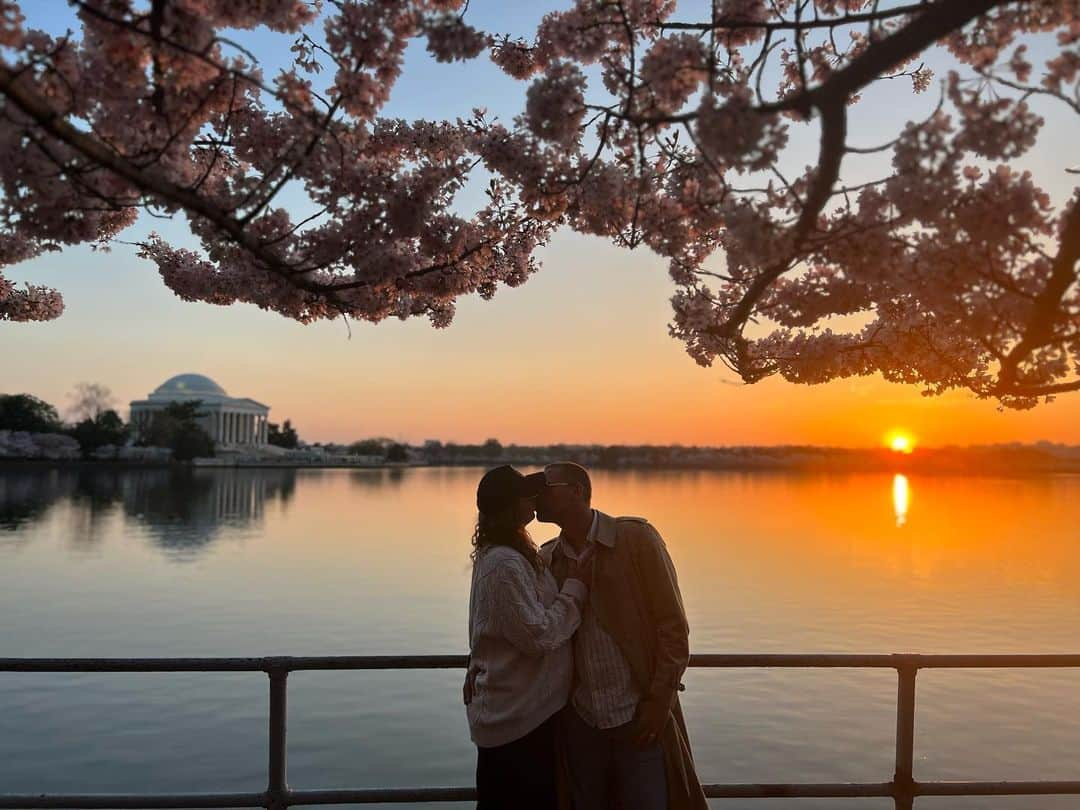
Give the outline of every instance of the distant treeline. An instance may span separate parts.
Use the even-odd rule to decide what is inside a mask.
[[[494,438],[480,444],[460,444],[429,441],[417,446],[393,445],[399,458],[403,448],[411,462],[437,465],[492,465],[507,463],[524,466],[537,466],[559,460],[570,460],[595,468],[779,470],[906,471],[953,473],[1037,473],[1080,472],[1080,447],[1044,442],[1032,445],[1010,444],[964,447],[918,448],[908,455],[887,449],[858,449],[805,446],[738,446],[716,447],[661,445],[504,445]],[[372,455],[386,452],[389,440],[374,439],[355,443],[349,449],[361,447]]]

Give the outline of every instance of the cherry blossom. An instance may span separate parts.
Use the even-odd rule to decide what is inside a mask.
[[[73,0],[81,29],[61,38],[27,28],[18,2],[0,2],[0,320],[50,320],[64,312],[59,291],[9,279],[14,265],[73,244],[107,245],[145,212],[187,220],[194,241],[181,247],[154,233],[137,247],[169,288],[186,301],[251,303],[297,321],[426,317],[437,327],[450,323],[458,298],[522,284],[537,270],[536,252],[559,226],[653,251],[666,261],[673,284],[671,333],[702,366],[722,363],[748,384],[772,375],[807,384],[872,373],[934,394],[958,387],[1019,409],[1080,387],[1080,190],[1057,202],[1015,161],[1038,149],[1044,121],[1034,101],[1080,116],[1080,7],[1048,0],[942,0],[882,5],[861,0],[714,0],[707,19],[685,19],[675,0],[568,0],[525,39],[476,29],[462,0]],[[410,43],[418,38],[437,61],[489,59],[521,86],[519,114],[507,122],[464,108],[457,120],[403,121],[386,115]],[[878,147],[867,147],[853,111],[875,85],[926,98],[930,106]],[[231,31],[261,27],[295,37],[290,69],[265,77],[255,54],[232,42]],[[818,136],[813,165],[791,170],[788,140],[808,126]],[[844,179],[856,154],[878,154],[883,176],[856,184]],[[925,59],[932,49],[947,50],[954,67],[939,81]],[[480,206],[464,207],[462,189],[482,178],[487,192]],[[1075,155],[1043,155],[1040,164],[1075,171]]]

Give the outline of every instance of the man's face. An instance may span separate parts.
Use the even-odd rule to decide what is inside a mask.
[[[550,482],[536,499],[536,519],[542,522],[559,523],[564,516],[573,512],[579,507],[582,495],[580,486],[576,484],[555,482]]]

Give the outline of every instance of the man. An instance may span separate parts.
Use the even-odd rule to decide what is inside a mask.
[[[544,485],[536,501],[537,520],[558,524],[562,533],[540,549],[560,587],[574,559],[593,552],[592,593],[574,640],[574,681],[569,704],[564,711],[563,737],[575,810],[604,810],[615,805],[626,810],[702,810],[708,806],[695,771],[678,695],[689,658],[688,625],[673,564],[659,533],[644,518],[612,517],[591,508],[591,480],[583,466],[561,461],[527,478]]]

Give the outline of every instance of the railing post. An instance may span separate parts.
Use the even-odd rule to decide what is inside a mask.
[[[285,810],[287,803],[286,755],[287,749],[286,731],[287,723],[287,685],[288,669],[281,667],[273,667],[267,670],[270,682],[269,723],[269,757],[267,797],[266,807],[270,810]]]
[[[918,668],[915,663],[907,661],[897,667],[898,675],[897,725],[895,759],[895,771],[893,783],[894,793],[895,810],[912,810],[914,798],[913,760],[914,754],[915,685]]]

